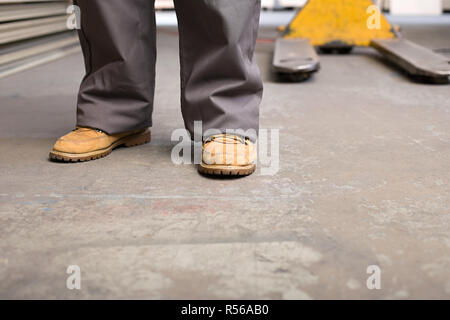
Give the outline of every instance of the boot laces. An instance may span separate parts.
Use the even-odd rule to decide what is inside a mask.
[[[105,132],[99,129],[90,128],[82,127],[77,127],[71,131],[78,132],[95,131],[99,133],[103,133]]]
[[[207,138],[204,142],[205,144],[211,142],[216,142],[224,144],[233,144],[237,142],[247,145],[248,138],[245,138],[241,136],[235,135],[224,134],[220,134],[218,135],[214,135]]]

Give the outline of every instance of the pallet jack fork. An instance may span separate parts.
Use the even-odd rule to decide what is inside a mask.
[[[391,62],[405,71],[414,78],[421,81],[433,83],[448,83],[450,75],[450,59],[440,55],[431,50],[416,44],[401,37],[396,28],[392,26],[371,0],[309,0],[282,32],[281,36],[276,40],[273,64],[274,71],[285,79],[292,81],[301,81],[308,78],[320,69],[320,61],[314,47],[325,53],[349,53],[354,46],[370,47],[374,48]]]

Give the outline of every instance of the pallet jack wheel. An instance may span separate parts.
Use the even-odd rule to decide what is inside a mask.
[[[434,77],[425,76],[419,75],[410,75],[410,77],[413,81],[418,83],[433,84],[448,84],[450,83],[450,79],[448,76]]]
[[[340,46],[336,47],[324,46],[319,46],[318,49],[319,49],[321,53],[326,54],[335,54],[333,53],[340,54],[349,54],[353,50],[354,46]]]
[[[303,82],[309,79],[310,78],[312,73],[298,72],[294,73],[278,73],[278,78],[283,82],[290,82],[294,83]]]

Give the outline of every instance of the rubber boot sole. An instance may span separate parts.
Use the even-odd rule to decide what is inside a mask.
[[[106,148],[97,150],[91,152],[78,154],[68,153],[52,150],[49,155],[49,159],[62,162],[82,162],[99,159],[104,157],[108,155],[116,148],[120,146],[131,147],[140,145],[148,143],[151,141],[151,133],[149,129],[147,129],[144,131],[139,133],[124,137],[118,140]]]
[[[256,165],[252,164],[245,166],[240,166],[218,165],[208,165],[202,162],[198,167],[198,171],[203,174],[211,175],[232,176],[246,176],[251,174],[256,170]]]

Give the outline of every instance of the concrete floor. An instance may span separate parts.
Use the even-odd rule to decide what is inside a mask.
[[[450,86],[416,84],[384,62],[374,51],[360,49],[346,56],[321,56],[323,70],[308,82],[300,84],[277,83],[270,74],[272,43],[258,43],[257,56],[265,81],[261,127],[280,129],[280,171],[274,176],[263,176],[259,172],[247,178],[230,180],[205,178],[199,175],[193,165],[175,166],[170,159],[172,130],[183,127],[179,105],[177,38],[167,28],[159,31],[159,58],[152,144],[129,149],[119,149],[107,158],[82,164],[61,164],[48,161],[47,155],[55,139],[74,127],[76,91],[83,73],[81,54],[76,55],[0,80],[0,298],[86,299],[91,298],[193,298],[320,299],[324,298],[387,299],[403,298],[450,299]],[[404,26],[404,34],[411,39],[434,48],[450,48],[449,26]],[[82,273],[81,290],[67,290],[66,284],[68,265],[79,265]],[[368,265],[378,265],[381,270],[381,290],[369,290],[366,286]],[[263,29],[260,37],[274,37],[273,29]]]

